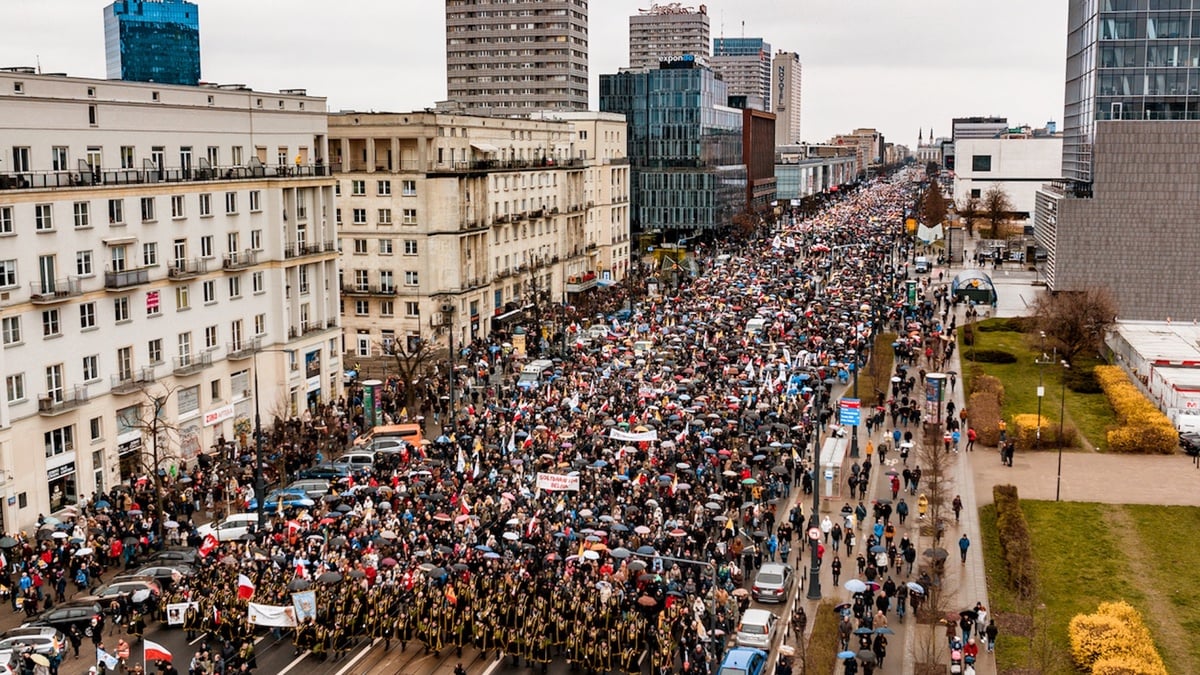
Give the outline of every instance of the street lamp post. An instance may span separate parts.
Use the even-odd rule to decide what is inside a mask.
[[[455,387],[456,373],[456,361],[454,343],[454,331],[453,318],[455,311],[455,305],[448,300],[443,302],[440,308],[443,318],[443,323],[446,327],[448,336],[449,367],[449,395],[450,399],[449,412],[449,425],[452,433],[455,427],[457,403]]]
[[[1042,415],[1042,403],[1045,393],[1043,375],[1043,366],[1049,363],[1044,350],[1045,332],[1040,330],[1041,344],[1042,344],[1041,355],[1035,362],[1039,367],[1039,384],[1037,388],[1037,407],[1038,425],[1035,436],[1035,450],[1040,450],[1041,429]]]
[[[810,532],[815,528],[819,528],[819,494],[820,490],[819,471],[821,416],[826,385],[824,381],[819,381],[814,389],[814,436],[812,456],[813,490],[812,508],[809,528]],[[810,580],[807,596],[809,600],[819,600],[823,597],[820,582],[820,561],[817,550],[818,540],[810,540],[811,555]]]
[[[1066,371],[1070,368],[1069,363],[1065,360],[1061,360],[1061,364],[1063,367],[1060,404],[1060,417],[1057,466],[1056,489],[1056,495],[1055,502],[1060,501],[1061,491],[1062,458],[1065,408]]]

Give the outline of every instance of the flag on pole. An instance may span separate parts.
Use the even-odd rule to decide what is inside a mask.
[[[247,600],[253,596],[255,590],[255,586],[247,576],[243,574],[238,574],[238,589],[237,593],[239,599]]]
[[[111,671],[116,671],[119,666],[119,660],[117,656],[107,652],[102,647],[96,647],[96,660],[98,664],[103,664],[105,668]]]
[[[213,551],[219,544],[218,538],[214,534],[210,533],[204,537],[204,539],[198,550],[201,556],[205,557]]]
[[[148,639],[144,641],[144,661],[148,662],[153,661],[172,661],[172,656],[171,652],[161,645]]]

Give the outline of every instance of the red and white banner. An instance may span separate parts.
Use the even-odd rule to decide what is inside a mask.
[[[238,574],[238,589],[237,593],[239,599],[248,599],[253,596],[255,590],[255,586],[247,576],[243,574]]]
[[[562,475],[538,472],[536,480],[536,487],[548,491],[579,491],[580,487],[580,481],[579,476]]]
[[[172,656],[171,652],[161,645],[147,639],[144,642],[144,659],[146,662],[159,661],[172,661]]]

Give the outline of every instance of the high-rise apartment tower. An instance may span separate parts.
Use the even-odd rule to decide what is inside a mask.
[[[776,145],[789,145],[801,143],[802,66],[799,55],[794,52],[779,51],[775,56],[771,65],[771,83],[773,110],[776,115]]]
[[[629,18],[629,54],[630,68],[642,70],[658,68],[662,61],[681,60],[685,56],[702,65],[708,65],[710,32],[709,19],[706,6],[701,4],[698,8],[685,7],[677,2],[667,4],[657,4]]]
[[[746,96],[748,107],[770,112],[772,102],[771,79],[771,45],[760,38],[727,38],[721,37],[713,40],[711,67],[726,83],[729,96]]]

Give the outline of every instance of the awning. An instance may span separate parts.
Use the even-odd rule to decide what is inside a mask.
[[[600,279],[596,281],[599,287],[607,287],[615,285],[617,282],[611,279]]]
[[[525,309],[521,308],[497,315],[492,317],[493,322],[502,322],[514,319],[522,315]]]
[[[499,151],[498,147],[488,143],[478,142],[470,142],[471,147],[481,152],[488,153],[494,153]]]

